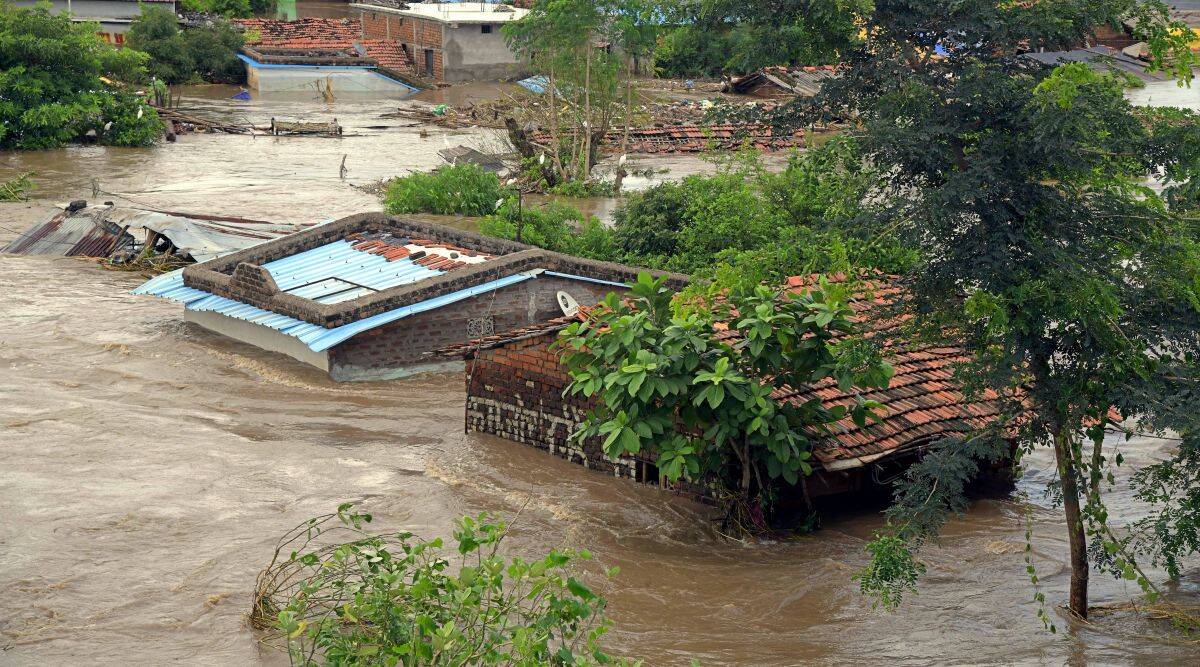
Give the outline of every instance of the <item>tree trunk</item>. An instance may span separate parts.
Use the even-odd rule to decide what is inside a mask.
[[[1072,444],[1072,434],[1060,427],[1054,438],[1055,453],[1060,480],[1070,549],[1071,571],[1069,608],[1075,614],[1084,619],[1088,617],[1088,590],[1089,568],[1084,527],[1080,509],[1080,490],[1078,484],[1078,470]]]
[[[619,161],[625,159],[627,155],[632,113],[633,103],[633,73],[631,65],[627,72],[627,83],[624,125],[621,144]],[[615,174],[614,187],[615,192],[619,194],[622,185],[623,179],[626,175],[624,165],[619,163]]]
[[[592,51],[591,36],[589,33],[586,51],[584,93],[584,110],[583,133],[585,138],[580,157],[580,167],[576,178],[581,182],[586,181],[589,176],[592,138],[591,97],[590,93],[591,77],[591,65]]]
[[[552,153],[552,163],[558,174],[558,179],[549,184],[567,180],[566,170],[562,164],[560,155],[561,147],[561,141],[558,124],[558,108],[556,100],[556,82],[555,71],[552,66],[549,71],[549,118]]]

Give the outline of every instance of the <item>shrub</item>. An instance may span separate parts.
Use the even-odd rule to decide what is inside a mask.
[[[584,665],[623,663],[600,650],[599,641],[611,626],[604,614],[606,601],[573,575],[573,563],[591,558],[587,552],[555,549],[535,561],[499,554],[507,527],[487,515],[458,519],[454,530],[455,556],[444,553],[442,539],[424,540],[404,531],[384,535],[370,534],[361,528],[372,518],[345,504],[335,513],[309,520],[284,536],[270,566],[259,577],[253,621],[274,631],[286,644],[294,664],[460,665],[537,664]],[[350,538],[345,542],[316,546],[337,531]]]
[[[405,213],[453,214],[475,216],[489,215],[495,211],[496,202],[504,197],[506,193],[495,174],[487,172],[475,165],[463,164],[442,167],[431,172],[419,172],[393,180],[389,185],[385,194],[384,205],[386,211],[393,214]]]
[[[73,23],[64,13],[52,14],[46,4],[25,10],[3,2],[0,10],[0,149],[47,149],[82,139],[91,132],[100,143],[128,146],[150,145],[162,134],[162,125],[157,115],[134,96],[106,83],[101,78],[137,83],[145,78],[146,55],[130,49],[116,49],[102,41],[86,23]]]

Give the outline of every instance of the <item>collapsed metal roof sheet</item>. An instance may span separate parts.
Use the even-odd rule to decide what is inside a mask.
[[[80,256],[95,257],[105,257],[120,249],[130,247],[134,241],[133,237],[123,231],[121,227],[108,222],[103,218],[91,214],[87,208],[77,213],[60,211],[46,221],[32,226],[4,247],[0,248],[0,252],[27,255]]]
[[[279,224],[246,219],[109,206],[89,206],[75,211],[61,211],[42,223],[32,226],[0,251],[14,254],[107,257],[149,239],[152,232],[165,237],[183,254],[201,262],[303,229],[309,225]]]
[[[113,208],[106,218],[121,226],[128,225],[131,230],[149,230],[164,236],[182,252],[201,262],[295,232],[308,226],[274,223],[236,218],[197,215],[126,208]]]

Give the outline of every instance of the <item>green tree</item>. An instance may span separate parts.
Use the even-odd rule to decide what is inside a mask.
[[[156,114],[135,96],[101,79],[136,83],[144,78],[146,56],[133,50],[112,48],[98,37],[96,24],[73,23],[65,14],[52,14],[47,4],[25,9],[0,2],[0,149],[46,149],[83,139],[91,133],[101,143],[126,146],[149,146],[161,136],[163,128]]]
[[[672,482],[682,479],[732,490],[733,498],[726,506],[727,520],[747,528],[765,529],[779,484],[796,485],[810,472],[811,442],[829,433],[830,425],[850,414],[861,426],[877,405],[858,396],[851,406],[827,407],[817,400],[798,404],[776,398],[780,390],[832,377],[843,391],[886,386],[893,371],[872,347],[853,334],[846,286],[822,282],[796,295],[760,285],[746,292],[731,291],[698,303],[694,294],[677,300],[659,279],[642,274],[625,297],[612,294],[584,322],[574,323],[561,334],[564,364],[572,379],[567,391],[596,401],[574,438],[600,437],[608,458],[644,453],[654,456],[661,474]]]
[[[667,0],[663,3],[666,17],[672,28],[665,33],[656,51],[656,64],[666,76],[714,76],[724,74],[741,74],[774,65],[812,65],[836,63],[857,44],[860,31],[859,18],[871,10],[872,0],[773,0],[769,2],[746,2],[739,0]]]
[[[178,19],[174,13],[161,7],[146,6],[139,17],[131,24],[126,40],[126,47],[145,53],[149,56],[147,67],[150,74],[169,84],[183,83],[193,78],[194,62],[185,44],[183,34],[178,25]]]
[[[647,33],[651,28],[640,0],[535,0],[529,12],[521,20],[505,24],[503,34],[510,48],[529,59],[536,71],[547,77],[546,119],[539,119],[550,135],[549,162],[542,171],[549,184],[589,180],[600,142],[614,126],[624,105],[626,123],[630,122],[632,84],[622,82],[624,68],[611,45],[622,44],[639,52],[647,49]],[[626,93],[626,104],[622,105],[622,92]]]
[[[372,517],[345,503],[333,514],[312,518],[284,536],[269,567],[260,574],[252,621],[285,642],[294,665],[572,665],[629,664],[604,652],[598,643],[612,626],[605,616],[606,601],[575,576],[574,564],[591,558],[589,552],[554,549],[541,558],[504,557],[499,550],[508,530],[504,524],[487,515],[459,518],[454,528],[454,554],[444,553],[442,539],[424,540],[406,531],[375,535],[364,530]],[[339,534],[345,541],[329,543]]]
[[[948,513],[964,509],[962,486],[981,461],[997,456],[1005,438],[1015,438],[1021,452],[1050,446],[1059,469],[1055,494],[1063,508],[1071,559],[1070,610],[1086,618],[1089,571],[1093,565],[1153,590],[1138,561],[1148,545],[1114,529],[1104,500],[1114,483],[1112,467],[1124,463],[1118,450],[1104,439],[1105,429],[1174,430],[1184,438],[1179,456],[1135,475],[1148,500],[1164,500],[1152,487],[1164,479],[1195,478],[1196,388],[1200,379],[1200,240],[1188,202],[1195,189],[1200,131],[1190,113],[1135,110],[1123,99],[1121,79],[1075,64],[1049,70],[1019,55],[1028,50],[1073,48],[1099,27],[1132,18],[1158,58],[1184,76],[1191,72],[1190,31],[1169,21],[1165,6],[1150,0],[1047,0],[1031,3],[1000,3],[989,0],[876,0],[874,11],[861,17],[866,43],[847,56],[847,69],[814,103],[820,108],[857,115],[862,154],[882,173],[889,204],[880,208],[880,219],[917,243],[922,260],[910,276],[907,309],[920,336],[965,344],[974,357],[957,375],[969,389],[999,391],[1003,413],[993,431],[943,445],[911,469],[890,514],[894,531],[875,545],[873,565],[861,575],[864,589],[898,602],[897,592],[915,579],[911,564],[893,538],[915,546],[936,533]],[[1150,553],[1167,562],[1195,549],[1196,506],[1170,499],[1153,525],[1171,553]],[[776,120],[804,122],[813,109],[798,103]],[[1151,173],[1163,173],[1165,191],[1145,185]]]
[[[174,13],[160,7],[145,7],[140,17],[133,22],[127,37],[127,47],[149,54],[148,70],[153,76],[169,84],[178,84],[201,79],[212,82],[239,82],[244,80],[244,67],[236,55],[243,42],[242,34],[223,18],[181,31]]]

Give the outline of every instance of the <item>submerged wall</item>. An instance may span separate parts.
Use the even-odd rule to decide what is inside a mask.
[[[411,316],[357,335],[331,350],[329,365],[330,376],[341,381],[392,379],[412,372],[410,366],[444,363],[429,355],[433,350],[494,333],[537,323],[563,315],[556,299],[557,291],[565,291],[583,305],[595,304],[615,288],[611,286],[553,277],[541,276],[417,315]]]
[[[581,443],[570,439],[589,408],[586,400],[576,396],[563,397],[562,393],[568,383],[568,375],[559,363],[558,354],[549,350],[557,333],[550,333],[477,352],[474,359],[467,361],[466,392],[466,427],[468,431],[490,434],[538,448],[586,467],[619,477],[624,477],[644,482],[657,482],[657,468],[646,458],[624,457],[614,462],[605,457],[599,441],[593,438]]]
[[[316,91],[318,83],[322,86],[330,82],[334,94],[343,93],[392,93],[407,94],[417,89],[385,76],[369,67],[268,64],[260,63],[244,55],[238,55],[245,62],[247,75],[247,87],[262,92],[302,91],[307,90]]]

